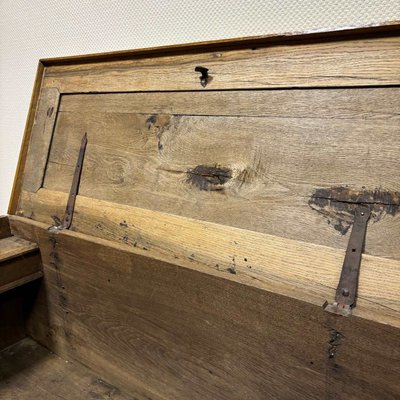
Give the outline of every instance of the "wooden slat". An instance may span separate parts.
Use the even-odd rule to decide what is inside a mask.
[[[218,51],[207,53],[175,55],[135,59],[131,60],[47,66],[42,87],[57,87],[61,93],[86,92],[115,92],[161,90],[204,90],[199,81],[199,74],[194,72],[194,68],[199,65],[208,68],[212,79],[206,89],[240,89],[284,87],[337,86],[358,86],[400,84],[400,54],[399,37],[378,38],[345,41],[290,45],[279,45],[254,49]]]
[[[228,279],[200,272],[195,256],[192,267],[183,268],[155,257],[154,251],[126,247],[72,232],[50,233],[46,225],[12,216],[12,230],[38,241],[42,250],[46,278],[44,290],[34,307],[29,325],[30,333],[59,354],[82,360],[118,385],[130,389],[139,398],[187,400],[232,400],[276,398],[289,399],[338,399],[359,398],[370,400],[378,398],[395,399],[400,393],[398,378],[400,372],[399,329],[358,317],[338,318],[323,311],[321,307],[285,296],[241,284],[242,268]],[[281,265],[290,274],[297,275],[296,266],[307,258],[307,251],[290,254],[294,246],[286,246],[287,254]],[[332,249],[317,251],[314,245],[313,256],[319,254],[318,265],[323,268]],[[273,249],[266,243],[271,259],[263,265],[270,269],[276,261],[276,252],[282,255],[282,249]],[[197,240],[207,247],[206,239],[213,234],[209,232]],[[309,275],[310,279],[319,272],[316,267]],[[225,236],[227,242],[235,237]],[[222,241],[214,240],[215,247]],[[369,269],[363,265],[364,274]],[[175,225],[174,232],[181,229]]]
[[[28,241],[16,236],[12,236],[0,240],[0,294],[10,290],[39,278],[42,276],[41,269],[41,261],[38,247],[35,243]]]
[[[78,196],[72,229],[82,233],[123,244],[122,249],[131,250],[142,249],[142,254],[186,267],[259,288],[270,290],[321,306],[328,299],[333,299],[335,290],[340,275],[344,251],[244,230],[131,207],[123,206]],[[400,283],[400,265],[398,261],[364,255],[363,263],[358,293],[359,299],[355,314],[399,326],[400,300],[398,290]],[[45,212],[36,207],[37,219],[51,225],[51,217],[45,213],[50,210],[56,214],[63,208],[67,198],[66,194],[40,190],[41,197],[36,199],[36,204],[42,204]],[[24,232],[15,231],[20,235],[27,236]],[[382,269],[386,273],[382,277]]]
[[[63,96],[44,183],[47,189],[68,192],[70,186],[82,135],[88,131],[89,141],[79,193],[85,196],[229,225],[340,248],[346,248],[352,216],[341,203],[325,207],[308,203],[319,189],[329,189],[341,187],[360,194],[375,190],[390,197],[383,200],[376,194],[375,202],[389,204],[392,200],[393,206],[383,206],[369,225],[366,252],[374,255],[400,259],[400,239],[397,233],[400,185],[392,171],[398,157],[400,120],[400,89],[352,89],[194,93],[153,93],[114,95]],[[19,205],[24,216],[35,216],[35,209],[25,202]],[[202,178],[201,167],[206,165],[217,177]],[[341,200],[350,200],[345,196]]]
[[[43,272],[41,271],[35,271],[37,272],[30,273],[28,274],[13,280],[0,286],[0,294],[7,292],[11,290],[25,285],[29,283],[37,280],[43,277]],[[13,262],[14,263],[9,263],[11,264],[15,267],[17,263]],[[1,269],[2,269],[0,265],[0,273],[2,273]]]
[[[79,364],[70,362],[62,359],[36,343],[31,339],[27,338],[0,353],[0,399],[5,400],[27,400],[38,399],[55,400],[62,399],[66,400],[89,399],[104,400],[108,399],[119,400],[128,400],[133,398],[121,392],[119,388],[107,382],[90,370]]]
[[[327,120],[336,119],[364,119],[400,120],[400,112],[398,104],[400,95],[400,88],[363,88],[359,89],[339,88],[313,90],[296,89],[286,90],[266,90],[187,92],[172,93],[168,92],[87,94],[65,95],[61,97],[59,111],[63,112],[88,113],[96,112],[105,113],[127,113],[160,114],[222,116],[243,116],[293,118],[315,118]]]
[[[10,236],[12,237],[5,238],[0,240],[0,262],[3,262],[12,258],[24,255],[38,250],[38,246],[34,243],[23,239],[16,236]]]
[[[29,142],[29,147],[26,160],[26,164],[24,168],[24,177],[22,186],[24,190],[35,192],[41,187],[43,180],[43,173],[47,160],[55,122],[57,114],[59,99],[59,91],[55,88],[42,89],[36,112],[34,124],[33,123],[31,136]]]

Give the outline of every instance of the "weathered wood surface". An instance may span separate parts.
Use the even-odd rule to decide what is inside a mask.
[[[39,253],[37,252],[0,263],[0,293],[3,293],[20,286],[40,278],[43,276],[41,265],[41,261]]]
[[[399,93],[400,75],[400,36],[283,44],[238,50],[230,49],[134,57],[96,62],[48,62],[42,89],[57,88],[61,95],[60,112],[50,117],[56,125],[48,157],[52,129],[42,123],[35,128],[47,138],[43,146],[34,140],[41,167],[29,177],[32,166],[25,168],[28,183],[18,200],[18,214],[32,219],[11,217],[13,233],[38,243],[42,252],[45,278],[28,323],[29,333],[58,354],[81,361],[141,400],[253,400],[269,398],[290,399],[397,399],[400,395],[400,317],[399,181],[393,171],[399,156]],[[368,227],[366,250],[362,262],[358,303],[351,318],[336,318],[322,310],[322,302],[334,299],[355,204],[368,203],[375,213]],[[88,132],[89,143],[71,232],[48,232],[53,216],[62,218],[83,132]],[[210,69],[211,80],[205,90],[199,84],[198,64]]]
[[[10,226],[9,225],[8,216],[0,216],[0,240],[7,237],[11,236]]]
[[[333,299],[344,257],[344,251],[225,226],[175,216],[162,213],[108,203],[78,196],[72,229],[91,236],[114,241],[121,245],[121,250],[130,251],[139,251],[147,256],[223,278],[285,295],[320,306],[327,300]],[[357,307],[354,312],[358,316],[400,327],[400,301],[398,288],[400,287],[400,265],[398,261],[364,255],[361,269]],[[38,201],[56,213],[66,201],[66,195],[61,193],[48,192]],[[47,224],[51,224],[51,219],[38,211],[37,218],[45,220]],[[30,234],[16,229],[15,234],[30,238]],[[11,217],[18,221],[20,217]]]
[[[16,236],[11,236],[6,238],[0,239],[0,294],[26,283],[39,278],[42,276],[40,255],[38,245],[35,243],[28,241]]]
[[[134,400],[136,399],[123,393],[120,389],[104,380],[96,374],[78,363],[66,361],[57,356],[35,342],[27,338],[0,353],[0,399],[5,400],[32,400],[36,399],[57,400],[61,399],[66,400]]]
[[[321,307],[235,282],[243,274],[241,269],[229,279],[194,271],[195,267],[184,268],[155,258],[152,249],[146,250],[121,245],[72,232],[50,233],[46,225],[13,216],[10,222],[14,231],[38,242],[42,250],[46,280],[31,315],[29,333],[61,355],[84,361],[108,379],[125,388],[140,399],[208,400],[226,399],[232,400],[276,398],[283,399],[397,399],[400,392],[398,377],[400,372],[399,329],[358,317],[338,318],[323,311]],[[280,265],[287,265],[286,274],[298,275],[296,264],[306,259],[297,254],[297,262],[290,252]],[[282,248],[271,253],[271,259],[282,253]],[[319,260],[329,261],[329,249]],[[369,269],[363,264],[364,273]],[[175,231],[182,229],[175,225]]]
[[[376,212],[369,225],[366,251],[371,254],[400,260],[400,237],[398,230],[400,195],[400,182],[392,172],[398,158],[400,120],[399,111],[400,88],[352,89],[186,93],[154,93],[63,96],[43,186],[52,190],[69,192],[82,134],[87,131],[89,139],[79,193],[85,196],[204,220],[339,248],[346,248],[354,208],[348,201],[374,203]],[[22,202],[20,206],[26,216],[35,215],[35,209]]]
[[[26,122],[17,165],[8,211],[9,214],[13,214],[17,211],[18,202],[22,186],[26,164],[26,158],[28,153],[29,145],[32,134],[32,128],[35,121],[35,117],[41,91],[41,87],[44,70],[44,67],[40,61],[37,68],[36,75]]]
[[[175,55],[156,57],[138,58],[131,60],[47,66],[42,87],[57,87],[62,93],[81,92],[111,92],[177,90],[204,90],[199,81],[199,74],[193,71],[196,66],[206,66],[212,79],[205,89],[240,89],[283,87],[348,86],[400,84],[400,41],[399,37],[377,38],[369,39],[358,39],[346,41],[334,41],[323,43],[277,45],[252,49],[217,51],[208,53]]]
[[[54,127],[56,119],[60,94],[56,88],[47,88],[42,90],[35,116],[34,122],[32,126],[32,131],[29,143],[29,148],[27,154],[26,162],[23,173],[24,177],[22,185],[23,189],[35,192],[42,186],[43,178],[43,174],[46,164]]]

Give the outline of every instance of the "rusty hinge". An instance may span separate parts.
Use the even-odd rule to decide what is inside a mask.
[[[50,228],[52,229],[61,230],[70,228],[72,221],[75,205],[76,197],[78,193],[80,180],[85,152],[87,144],[87,133],[85,133],[82,139],[79,153],[76,165],[69,195],[65,212],[63,220],[59,222],[56,226]]]
[[[355,307],[357,292],[359,273],[367,226],[371,213],[370,209],[364,205],[359,205],[355,211],[354,222],[347,248],[346,253],[338,286],[336,292],[335,301],[331,304],[325,303],[324,308],[327,311],[335,314],[347,316],[351,314],[351,310]]]

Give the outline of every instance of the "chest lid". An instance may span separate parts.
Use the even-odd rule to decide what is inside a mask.
[[[285,266],[292,265],[296,282],[305,281],[315,272],[314,283],[329,281],[329,291],[335,287],[340,273],[341,259],[348,242],[355,211],[360,204],[369,207],[371,213],[364,252],[372,256],[375,274],[384,259],[394,275],[399,274],[400,252],[400,181],[396,172],[400,151],[400,39],[396,31],[376,33],[372,31],[366,35],[321,38],[317,36],[293,39],[261,39],[128,52],[119,54],[43,61],[40,65],[10,212],[51,226],[63,220],[83,136],[88,135],[71,230],[172,259],[183,264],[199,263],[236,280],[239,271],[245,271],[244,281],[248,284],[262,267],[261,287],[267,275],[279,277]],[[279,267],[269,269],[272,261]]]

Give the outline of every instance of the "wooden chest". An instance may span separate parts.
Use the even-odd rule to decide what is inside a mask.
[[[1,218],[0,265],[0,344],[4,349],[0,355],[0,398],[203,400],[316,399],[398,399],[400,395],[400,80],[400,39],[398,26],[383,29],[237,40],[40,61],[8,217]],[[338,296],[356,296],[345,317],[326,311],[326,303],[339,307]],[[368,211],[369,220],[360,228],[360,209]],[[352,284],[343,289],[341,275]]]

